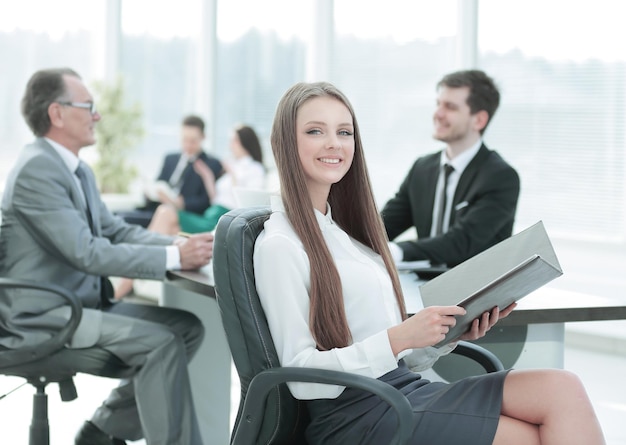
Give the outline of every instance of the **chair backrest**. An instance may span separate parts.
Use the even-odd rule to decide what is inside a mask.
[[[65,289],[53,284],[13,279],[0,277],[0,293],[5,289],[16,289],[41,290],[53,293],[65,300],[71,309],[71,317],[65,326],[49,339],[37,345],[16,349],[0,349],[0,370],[6,367],[11,367],[36,361],[40,359],[45,358],[62,349],[74,333],[82,317],[82,306],[80,300],[74,295]]]
[[[215,232],[213,265],[216,296],[232,355],[241,383],[241,397],[240,410],[235,423],[235,430],[241,420],[240,415],[250,381],[255,375],[264,370],[280,366],[277,353],[274,346],[265,315],[256,290],[253,263],[253,252],[255,242],[271,212],[268,207],[255,207],[234,210],[221,217]],[[286,385],[278,385],[270,394],[265,405],[265,412],[261,429],[257,440],[257,444],[278,444],[305,443],[303,435],[304,427],[308,421],[308,415],[305,404],[293,398]]]
[[[48,283],[40,283],[1,277],[0,282],[0,289],[10,288],[14,289],[37,290],[43,290],[56,294],[65,300],[71,309],[71,316],[68,322],[50,338],[36,345],[15,349],[11,349],[0,346],[0,375],[18,376],[24,378],[33,385],[39,388],[43,388],[50,382],[59,382],[62,400],[67,401],[76,399],[76,391],[72,377],[82,369],[99,369],[98,375],[114,378],[124,378],[132,376],[134,370],[112,353],[99,347],[94,347],[86,349],[70,349],[65,346],[75,331],[81,319],[82,313],[81,301],[73,294],[67,290],[56,285]]]

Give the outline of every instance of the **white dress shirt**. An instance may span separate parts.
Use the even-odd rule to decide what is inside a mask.
[[[450,174],[448,178],[446,190],[446,208],[443,215],[442,228],[443,233],[448,232],[452,205],[457,186],[460,178],[467,166],[476,155],[482,145],[482,141],[480,138],[475,144],[451,160],[447,158],[446,150],[441,151],[440,172],[443,172],[444,166],[447,164],[451,165],[454,169]],[[439,214],[439,209],[441,205],[441,194],[444,184],[444,173],[439,174],[436,187],[432,218],[433,223],[431,227],[431,231],[430,236],[433,237],[437,235],[437,228],[435,223]]]
[[[387,330],[402,321],[390,278],[381,257],[370,249],[348,236],[332,219],[330,206],[325,216],[316,210],[315,214],[324,238],[334,260],[341,279],[345,311],[353,343],[346,347],[323,351],[318,350],[309,328],[309,313],[310,265],[302,244],[287,219],[280,197],[272,196],[272,214],[255,244],[254,265],[256,284],[260,299],[265,312],[281,365],[286,366],[306,367],[345,371],[374,378],[379,377],[396,368],[399,359],[410,354],[410,350],[404,351],[396,357],[392,352]],[[308,383],[288,383],[291,393],[298,399],[336,398],[345,390],[342,386]],[[425,348],[414,351],[413,357],[406,357],[411,365],[417,363],[423,369],[430,367],[439,356],[450,352],[454,347],[448,345],[442,348]]]

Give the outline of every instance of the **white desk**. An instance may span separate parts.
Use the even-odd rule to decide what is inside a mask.
[[[204,444],[230,444],[231,354],[222,324],[220,312],[215,297],[210,267],[200,272],[186,272],[168,273],[168,279],[164,282],[161,305],[187,310],[195,314],[202,320],[205,330],[204,340],[189,367],[191,387]]]

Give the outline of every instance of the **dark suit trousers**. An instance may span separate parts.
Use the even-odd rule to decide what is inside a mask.
[[[111,352],[137,371],[133,377],[122,381],[97,410],[92,417],[92,422],[105,432],[121,439],[134,440],[145,438],[148,445],[201,445],[202,441],[193,404],[187,366],[203,340],[204,329],[199,319],[193,314],[175,309],[128,303],[119,303],[104,309],[101,335],[97,345]],[[96,369],[84,369],[85,373],[98,374]]]

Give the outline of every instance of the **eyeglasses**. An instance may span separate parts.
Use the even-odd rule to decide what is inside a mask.
[[[61,105],[66,106],[85,109],[89,110],[92,116],[93,115],[97,114],[97,111],[95,103],[91,102],[56,102]]]

